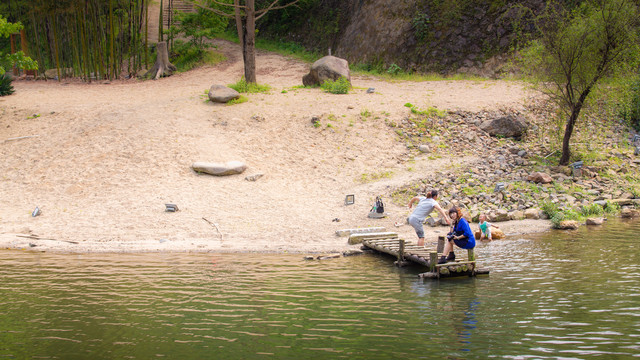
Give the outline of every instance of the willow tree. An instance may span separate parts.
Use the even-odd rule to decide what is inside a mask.
[[[638,8],[634,0],[588,0],[573,9],[568,9],[560,1],[549,1],[543,13],[535,20],[538,36],[524,53],[524,67],[533,75],[539,77],[541,90],[545,92],[566,117],[560,164],[565,166],[570,160],[570,140],[580,114],[587,99],[603,79],[611,75],[631,57],[637,43],[637,28],[639,21]]]
[[[256,83],[255,37],[256,31],[256,22],[270,11],[281,9],[294,5],[301,0],[291,0],[282,4],[280,0],[271,0],[267,1],[255,0],[233,0],[233,3],[226,3],[216,0],[185,0],[198,7],[209,10],[219,15],[235,19],[238,36],[239,40],[242,45],[242,49],[244,66],[244,76],[247,83]]]

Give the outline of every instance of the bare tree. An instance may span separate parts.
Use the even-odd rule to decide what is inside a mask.
[[[222,3],[216,0],[185,0],[198,7],[209,10],[219,15],[235,19],[239,40],[242,45],[242,49],[244,65],[244,72],[245,80],[249,83],[256,83],[255,37],[256,22],[270,11],[281,9],[294,5],[301,0],[292,0],[283,5],[279,5],[280,0],[275,0],[256,10],[256,0],[233,0],[233,4]],[[220,9],[214,8],[208,4],[213,4],[218,5]],[[228,12],[221,9],[228,9]]]

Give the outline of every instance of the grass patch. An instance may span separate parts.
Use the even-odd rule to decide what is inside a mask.
[[[373,173],[369,174],[365,173],[360,176],[359,181],[363,183],[371,182],[376,181],[380,179],[386,178],[390,178],[394,175],[393,171],[381,171],[383,172]]]
[[[200,66],[209,65],[216,65],[228,59],[221,53],[214,50],[201,50],[194,47],[182,46],[175,46],[174,51],[175,55],[172,59],[172,63],[176,66],[178,72],[183,72],[188,71]]]
[[[271,88],[269,85],[264,85],[253,83],[247,83],[244,76],[236,83],[227,86],[241,93],[268,93]]]
[[[242,95],[237,99],[233,99],[226,103],[228,105],[233,105],[247,102],[248,100],[248,98]]]
[[[265,50],[296,59],[311,63],[324,56],[319,53],[306,50],[303,46],[293,42],[285,42],[262,38],[263,37],[256,37],[255,45],[257,49]],[[218,38],[234,42],[239,43],[236,31],[228,31],[219,35]]]
[[[348,79],[344,77],[341,77],[335,81],[331,80],[326,80],[321,84],[321,88],[326,92],[334,94],[348,94],[351,85]]]
[[[413,81],[417,82],[436,81],[454,81],[459,80],[482,81],[486,81],[490,79],[468,74],[461,74],[443,75],[435,73],[419,74],[421,73],[406,72],[393,64],[386,69],[380,67],[372,66],[368,64],[350,64],[350,69],[353,74],[364,76],[372,76],[386,80]]]

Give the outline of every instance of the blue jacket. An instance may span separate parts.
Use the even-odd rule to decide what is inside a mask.
[[[466,249],[470,249],[475,247],[475,237],[468,223],[465,218],[461,218],[457,223],[454,229],[454,234],[457,236],[463,235],[467,238],[456,241],[456,245]],[[466,242],[466,246],[460,246],[458,242]]]

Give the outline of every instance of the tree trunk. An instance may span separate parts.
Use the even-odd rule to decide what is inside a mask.
[[[247,83],[256,83],[256,71],[255,48],[255,0],[247,0],[246,3],[247,7],[244,21],[243,48],[245,79]]]
[[[169,62],[167,44],[163,41],[157,43],[157,56],[156,61],[153,67],[144,76],[153,75],[155,80],[159,79],[162,76],[168,76],[178,69],[174,65]]]
[[[559,165],[567,165],[570,160],[570,149],[569,145],[573,130],[577,119],[580,113],[583,106],[584,102],[589,94],[592,86],[588,86],[585,90],[580,96],[577,103],[573,107],[570,118],[568,119],[563,140],[562,151],[562,155],[559,162]]]

